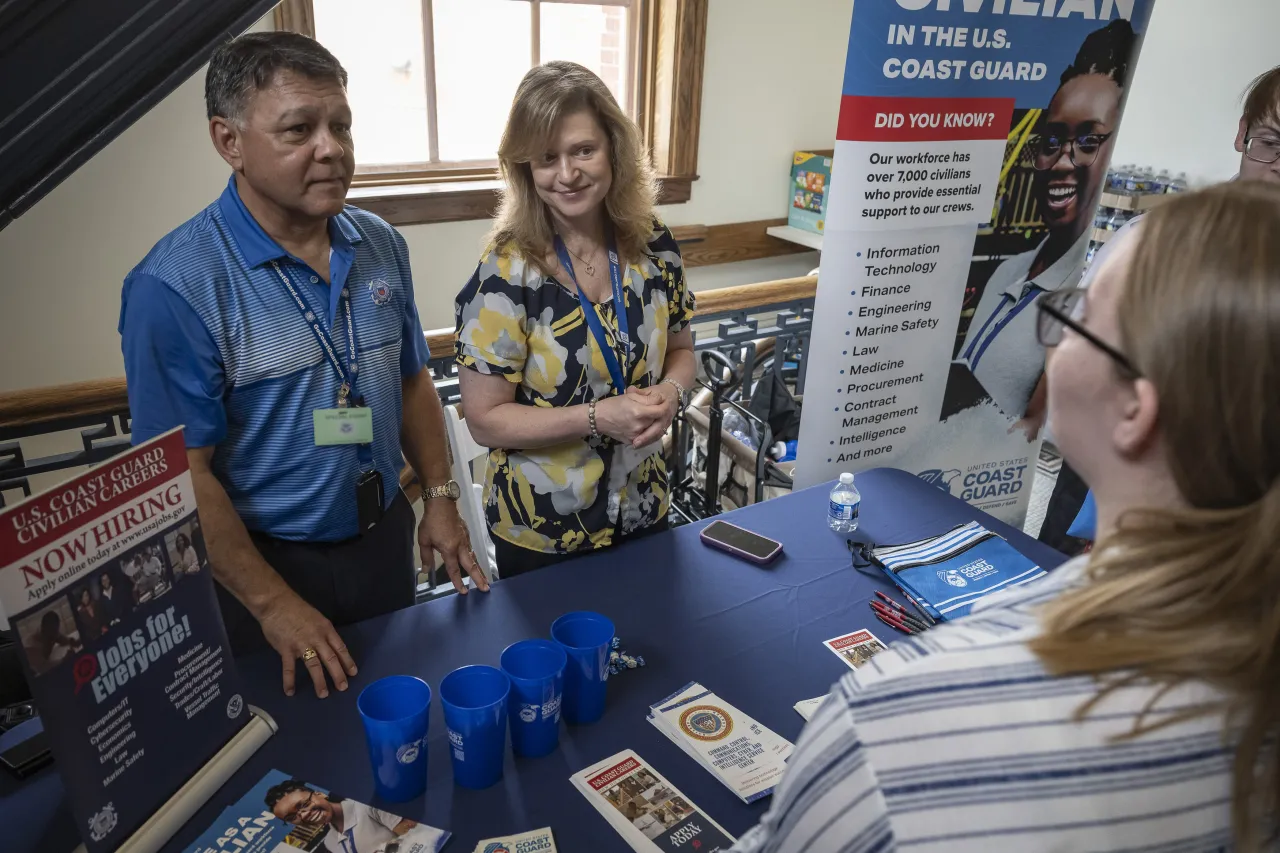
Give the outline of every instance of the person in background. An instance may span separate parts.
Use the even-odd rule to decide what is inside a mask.
[[[318,696],[345,689],[357,666],[335,627],[413,604],[416,584],[413,550],[414,512],[398,485],[406,458],[424,487],[425,511],[417,536],[423,556],[438,550],[459,593],[465,571],[481,591],[488,588],[455,507],[458,486],[450,480],[441,406],[426,362],[429,356],[414,302],[407,246],[383,219],[344,204],[356,163],[345,69],[315,40],[290,32],[251,33],[221,45],[211,58],[205,82],[210,137],[233,173],[221,198],[161,240],[125,280],[120,325],[135,443],[184,424],[192,475],[224,622],[237,655],[268,643],[281,656],[284,693],[294,693],[297,661],[301,659]]]
[[[1241,157],[1237,180],[1280,182],[1280,65],[1254,78],[1246,91],[1235,146]],[[1079,476],[1064,462],[1052,494],[1038,539],[1067,554],[1077,554],[1093,540],[1096,521],[1096,506]],[[1094,269],[1099,267],[1106,253],[1113,251],[1126,239],[1125,235],[1141,221],[1140,217],[1130,222],[1105,245],[1095,260]],[[1089,274],[1081,287],[1088,287]]]
[[[76,617],[80,627],[82,639],[92,640],[106,633],[109,623],[93,600],[89,587],[86,585],[80,589],[77,598]]]
[[[1092,555],[1069,562],[1040,583],[983,601],[968,618],[899,642],[843,678],[806,727],[761,826],[741,837],[735,851],[914,850],[1269,850],[1280,805],[1280,760],[1274,748],[1280,725],[1280,444],[1280,243],[1280,187],[1240,181],[1178,197],[1149,213],[1133,239],[1106,260],[1091,288],[1047,294],[1039,305],[1039,338],[1056,349],[1049,361],[1050,423],[1062,452],[1096,493],[1099,543]]]
[[[595,73],[571,62],[551,62],[530,71],[519,85],[498,153],[505,185],[498,217],[482,260],[456,300],[456,347],[463,407],[473,438],[490,449],[486,471],[487,519],[501,576],[515,575],[667,527],[668,483],[660,442],[696,375],[690,322],[696,305],[684,277],[680,251],[669,230],[655,218],[655,182],[640,132]]]
[[[960,350],[960,357],[1001,411],[1035,440],[1044,418],[1043,388],[1038,388],[1043,371],[1043,353],[1036,342],[1034,302],[1040,295],[1076,286],[1082,271],[1092,231],[1095,210],[1101,195],[1121,115],[1130,59],[1137,38],[1128,20],[1119,19],[1087,36],[1072,65],[1061,74],[1061,83],[1043,116],[1038,138],[1034,141],[1035,194],[1048,234],[1037,248],[1006,260],[988,280]]]
[[[99,577],[100,593],[98,604],[103,618],[108,625],[116,625],[127,611],[127,606],[123,595],[117,588],[110,572],[104,571]]]

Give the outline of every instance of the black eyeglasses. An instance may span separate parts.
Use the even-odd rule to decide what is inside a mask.
[[[311,805],[315,795],[316,791],[309,791],[307,795],[304,799],[300,800],[293,810],[282,818],[286,822],[292,824],[298,824],[301,813]]]
[[[1078,167],[1087,167],[1094,163],[1103,144],[1115,134],[1111,133],[1098,134],[1094,133],[1072,137],[1055,134],[1045,134],[1040,136],[1035,144],[1036,168],[1040,170],[1048,169],[1060,156],[1064,148],[1070,146],[1069,156],[1072,163]]]
[[[1245,140],[1245,154],[1248,159],[1265,164],[1271,164],[1280,160],[1280,140],[1267,137],[1250,137]]]
[[[1142,375],[1124,354],[1092,333],[1076,320],[1086,292],[1079,288],[1046,293],[1037,300],[1038,317],[1037,328],[1037,337],[1040,344],[1046,347],[1055,347],[1061,343],[1064,328],[1069,328],[1112,359],[1133,379]]]

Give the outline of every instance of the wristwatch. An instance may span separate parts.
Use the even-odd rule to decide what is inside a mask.
[[[430,500],[440,498],[447,498],[456,502],[460,497],[461,492],[459,484],[454,480],[450,479],[446,483],[436,486],[429,487],[424,490],[424,500]]]

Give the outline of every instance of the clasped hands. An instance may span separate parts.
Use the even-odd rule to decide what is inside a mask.
[[[629,387],[624,395],[606,398],[596,403],[596,424],[599,432],[635,448],[643,447],[660,439],[671,423],[679,406],[679,393],[669,382],[645,388]]]

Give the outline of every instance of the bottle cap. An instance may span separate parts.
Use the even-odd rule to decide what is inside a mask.
[[[842,473],[839,478],[839,482],[842,484],[847,485],[853,484],[854,480],[854,475],[851,473]]]

